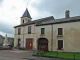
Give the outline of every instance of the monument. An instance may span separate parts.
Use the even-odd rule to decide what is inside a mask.
[[[6,33],[5,39],[3,44],[3,48],[9,48],[10,46],[9,47],[10,43],[8,42],[7,35]]]

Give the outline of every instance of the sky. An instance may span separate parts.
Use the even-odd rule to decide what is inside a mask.
[[[23,14],[25,11],[27,7],[28,9],[28,10],[32,18],[32,20],[34,20],[47,17],[52,16],[56,19],[63,18],[65,18],[65,11],[68,10],[70,11],[70,17],[79,16],[80,16],[80,0],[0,0],[0,35],[6,36],[5,35],[7,34],[8,37],[14,37],[14,33],[15,31],[14,26],[16,26],[20,24],[21,18],[20,18]]]

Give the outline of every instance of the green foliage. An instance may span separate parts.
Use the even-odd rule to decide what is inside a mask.
[[[39,56],[52,57],[62,58],[73,59],[74,59],[74,55],[75,55],[75,59],[80,59],[80,53],[68,53],[56,52],[44,52],[46,53],[42,53],[42,56],[39,52],[39,54],[35,54],[35,56]],[[58,57],[57,56],[58,53]]]
[[[1,51],[3,49],[1,48],[0,48]]]

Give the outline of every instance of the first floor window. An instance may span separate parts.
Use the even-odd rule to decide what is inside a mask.
[[[63,35],[62,31],[63,33],[63,29],[62,28],[58,28],[58,35]]]
[[[62,49],[63,47],[63,40],[58,40],[58,49]]]
[[[41,34],[44,34],[45,30],[45,28],[41,28]]]
[[[18,34],[21,34],[21,28],[18,28]]]
[[[29,26],[28,29],[28,34],[31,34],[31,26]]]

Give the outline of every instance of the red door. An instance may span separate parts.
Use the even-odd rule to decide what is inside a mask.
[[[27,39],[26,44],[26,48],[28,49],[32,49],[32,39]]]

